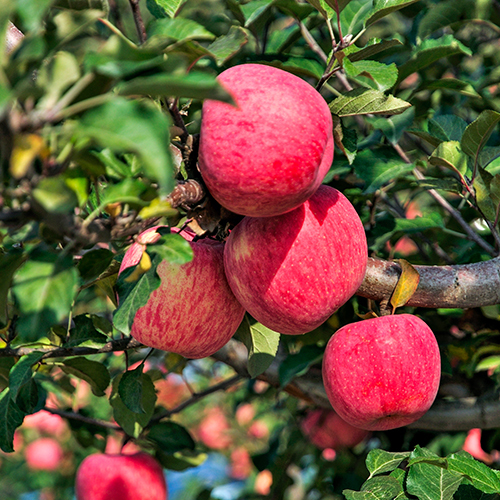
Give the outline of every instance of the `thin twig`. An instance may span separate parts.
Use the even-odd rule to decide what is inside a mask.
[[[326,64],[328,60],[328,57],[316,41],[306,26],[301,20],[297,19],[297,22],[299,26],[302,36],[313,52],[315,52],[323,61]]]
[[[109,429],[116,430],[123,430],[120,426],[104,420],[91,418],[76,412],[64,411],[57,409],[49,407],[44,407],[44,410],[52,414],[58,415],[62,417],[67,419],[76,420],[87,424],[94,425]]]
[[[142,15],[140,11],[139,0],[129,0],[131,8],[138,35],[140,44],[142,44],[146,41],[147,37],[146,29]]]
[[[237,374],[232,377],[221,382],[199,393],[195,393],[188,399],[171,410],[167,410],[159,414],[152,418],[148,426],[158,422],[164,418],[168,418],[173,415],[179,413],[188,407],[196,403],[210,394],[227,389],[244,379],[243,375]]]

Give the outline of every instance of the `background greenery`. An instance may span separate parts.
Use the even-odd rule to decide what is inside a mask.
[[[160,221],[175,225],[195,216],[205,231],[219,236],[228,228],[225,213],[202,197],[198,184],[178,187],[179,181],[198,180],[194,160],[204,98],[231,100],[214,79],[225,68],[248,61],[270,64],[299,75],[321,90],[335,117],[336,154],[325,181],[343,191],[355,206],[366,228],[370,255],[386,259],[402,258],[414,264],[445,265],[486,261],[499,254],[500,156],[498,125],[500,118],[499,58],[500,4],[497,0],[309,0],[149,0],[141,2],[119,0],[0,0],[0,39],[5,40],[12,21],[26,36],[9,52],[0,49],[1,252],[0,257],[0,448],[0,490],[6,499],[41,490],[43,498],[72,499],[75,470],[85,455],[104,449],[113,439],[134,444],[153,453],[169,471],[216,463],[217,480],[183,481],[177,473],[169,472],[171,490],[184,486],[180,498],[209,498],[218,481],[232,483],[234,490],[214,489],[212,498],[263,498],[254,490],[258,471],[269,470],[274,481],[268,498],[318,499],[356,498],[497,499],[500,486],[498,455],[491,454],[489,467],[460,452],[468,428],[423,430],[417,426],[377,433],[354,449],[340,451],[332,462],[303,437],[298,422],[317,400],[295,389],[295,378],[317,381],[323,346],[338,327],[381,309],[374,301],[356,296],[319,329],[300,337],[282,338],[273,366],[280,333],[263,331],[272,341],[262,344],[262,325],[248,324],[231,344],[235,350],[243,342],[253,349],[248,364],[230,363],[224,353],[208,360],[188,361],[171,354],[140,348],[128,335],[133,314],[158,284],[154,266],[160,257],[181,262],[191,258],[181,238],[166,238],[156,248],[152,268],[131,286],[116,278],[120,259],[135,235]],[[500,369],[499,304],[485,304],[471,309],[402,307],[425,318],[439,340],[443,361],[440,400],[460,401],[465,397],[497,401]],[[61,466],[54,472],[29,470],[24,457],[29,443],[55,431],[21,424],[25,417],[43,408],[64,419],[58,438],[65,452]],[[200,436],[200,425],[215,407],[223,417],[228,446],[215,454]],[[243,478],[229,477],[224,464],[239,447],[252,456]],[[252,404],[253,420],[263,424],[257,438],[235,414],[246,403]],[[487,453],[500,448],[500,431],[491,427],[483,431],[481,444]]]

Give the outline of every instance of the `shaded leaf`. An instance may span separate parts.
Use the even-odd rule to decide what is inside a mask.
[[[485,216],[485,217],[491,221],[495,221],[496,217],[496,207],[492,199],[490,187],[493,177],[490,173],[483,169],[479,168],[476,177],[474,178],[473,185],[475,192],[477,205]]]
[[[450,471],[438,466],[425,463],[417,463],[411,466],[407,478],[407,490],[409,494],[417,496],[421,500],[452,500],[456,491],[464,479],[463,475],[453,471]]]
[[[69,340],[64,344],[68,347],[82,345],[93,347],[94,346],[101,346],[108,341],[107,337],[99,332],[95,327],[93,319],[89,316],[84,314],[73,317],[73,321],[75,325],[70,331],[70,335]]]
[[[319,362],[322,358],[325,349],[315,345],[306,345],[296,354],[289,354],[280,365],[278,375],[279,373],[280,386],[285,387],[294,377],[302,375],[306,373],[311,365]]]
[[[148,375],[143,374],[142,389],[142,395],[141,404],[144,409],[144,413],[137,413],[130,411],[121,399],[118,392],[118,388],[122,375],[117,376],[113,381],[113,387],[110,402],[113,409],[113,416],[116,421],[124,430],[127,434],[133,437],[138,437],[144,428],[149,422],[153,414],[157,396],[156,395],[155,388],[153,383]]]
[[[480,153],[488,140],[500,121],[500,113],[490,110],[486,110],[481,113],[478,118],[468,125],[463,135],[461,142],[461,146],[463,151],[477,162]]]
[[[365,60],[356,62],[352,62],[346,57],[343,62],[343,67],[348,77],[355,78],[361,84],[366,87],[382,91],[388,90],[395,85],[398,75],[398,71],[396,65],[393,63],[389,65],[381,63],[377,61]]]
[[[0,394],[0,447],[4,452],[9,453],[15,451],[13,447],[14,433],[17,428],[22,424],[25,414],[25,413],[21,411],[12,398],[8,388]]]
[[[13,400],[15,402],[21,388],[25,385],[29,383],[33,375],[32,367],[40,361],[45,353],[42,352],[33,352],[20,358],[17,362],[11,369],[9,375],[9,386],[10,396]]]
[[[408,127],[413,123],[415,112],[414,108],[412,107],[402,113],[391,117],[377,118],[369,120],[375,129],[380,129],[391,144],[397,144]]]
[[[121,399],[125,406],[131,411],[135,413],[141,414],[145,413],[142,403],[143,396],[142,392],[143,382],[143,364],[141,364],[135,369],[126,371],[122,376],[118,385],[118,392]]]
[[[457,92],[465,96],[472,97],[480,98],[481,97],[470,83],[453,78],[445,78],[427,83],[424,88],[435,90],[443,89]],[[452,1],[456,4],[455,0]]]
[[[164,15],[168,16],[172,18],[174,17],[186,0],[147,0],[146,4],[149,10],[153,16],[157,17],[161,17]]]
[[[178,17],[176,18],[169,18],[161,19],[153,23],[149,30],[149,37],[159,36],[166,36],[174,40],[200,39],[205,40],[212,40],[216,36],[203,26],[193,20],[185,18]]]
[[[18,249],[14,249],[7,253],[0,253],[0,323],[6,326],[8,318],[7,314],[8,310],[8,299],[9,291],[13,277],[18,268],[22,265],[26,258],[26,256],[22,250]]]
[[[188,431],[182,426],[172,421],[164,421],[151,426],[147,435],[148,440],[153,441],[162,452],[169,454],[185,450],[194,450],[196,445],[196,444]]]
[[[156,453],[157,460],[167,469],[177,471],[183,471],[189,468],[197,467],[203,464],[208,457],[208,453],[186,450],[180,451],[170,454],[165,453],[160,450]]]
[[[97,396],[103,396],[105,390],[108,386],[110,382],[110,376],[108,370],[102,363],[82,357],[66,358],[60,365],[62,370],[66,373],[74,376],[87,382],[91,387],[93,393]]]
[[[444,167],[455,172],[462,178],[467,172],[468,166],[467,157],[463,152],[458,141],[447,141],[441,143],[433,152],[429,158],[429,162],[433,165]]]
[[[456,54],[472,55],[471,50],[465,46],[451,35],[446,35],[438,39],[428,39],[421,43],[414,52],[410,60],[399,67],[399,76],[398,81],[400,82],[410,75],[432,64],[443,57],[449,57]]]
[[[114,257],[114,253],[106,249],[96,249],[85,253],[78,263],[78,270],[84,283],[88,283],[99,277],[110,265]]]
[[[248,36],[246,31],[240,27],[232,25],[227,34],[219,37],[206,48],[214,56],[218,67],[224,63],[237,53],[244,45],[248,43]]]

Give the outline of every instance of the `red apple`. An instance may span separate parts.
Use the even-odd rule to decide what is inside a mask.
[[[161,286],[152,292],[147,303],[137,311],[133,323],[131,334],[134,338],[148,346],[179,354],[188,358],[201,358],[209,356],[225,345],[236,331],[244,315],[244,310],[238,302],[230,289],[225,276],[223,262],[224,244],[213,240],[204,239],[195,242],[189,241],[195,255],[191,262],[180,265],[163,261],[158,265],[157,272],[161,280]],[[154,236],[151,229],[139,236],[138,241],[127,250],[119,272],[139,262],[147,243],[151,243],[158,239],[160,235]],[[188,241],[192,239],[190,234],[180,233]]]
[[[63,451],[58,441],[54,438],[44,437],[36,440],[27,445],[24,451],[27,465],[30,470],[39,470],[52,471],[57,470],[60,465],[63,458]]]
[[[337,450],[354,447],[368,437],[370,433],[368,431],[354,427],[346,422],[336,413],[332,410],[324,409],[316,409],[309,412],[301,423],[301,428],[303,432],[314,445],[321,449],[330,449]]]
[[[237,106],[218,101],[208,100],[204,102],[200,134],[199,165],[201,174],[210,192],[221,205],[235,213],[257,217],[278,215],[294,209],[310,197],[321,183],[332,162],[334,149],[331,112],[323,97],[310,85],[299,77],[271,66],[256,64],[244,64],[230,68],[219,75],[218,80],[232,95]]]
[[[359,217],[350,202],[336,189],[322,185],[311,198],[295,210],[279,216],[262,218],[246,217],[237,225],[228,238],[224,255],[225,270],[230,286],[238,300],[253,317],[267,327],[284,334],[300,334],[308,332],[319,326],[353,295],[364,278],[367,262],[367,244],[364,229]]]
[[[153,457],[146,453],[141,452],[131,455],[123,455],[119,454],[113,455],[99,453],[91,455],[85,458],[78,469],[76,477],[76,500],[167,500],[167,487],[162,467]]]
[[[387,430],[407,425],[417,420],[426,413],[435,399],[439,386],[441,369],[439,347],[434,334],[424,321],[413,315],[401,314],[365,320],[344,326],[333,335],[327,345],[323,361],[323,380],[327,395],[335,411],[347,422],[356,427],[369,430]]]
[[[465,441],[463,445],[462,450],[466,451],[475,458],[489,464],[493,463],[494,459],[492,455],[484,451],[482,447],[481,440],[482,430],[479,428],[473,428],[468,431]]]
[[[41,410],[33,414],[27,415],[24,419],[23,424],[23,428],[35,429],[43,433],[55,436],[61,438],[68,430],[68,426],[65,420],[59,415],[53,414],[45,410]]]
[[[249,453],[247,449],[243,447],[239,447],[231,452],[230,459],[231,463],[230,465],[229,476],[237,480],[243,480],[247,479],[250,475],[253,468],[253,464]]]

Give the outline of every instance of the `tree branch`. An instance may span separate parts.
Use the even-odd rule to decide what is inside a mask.
[[[406,305],[416,307],[439,308],[471,308],[492,305],[500,303],[500,256],[488,261],[464,265],[442,266],[414,266],[420,274],[420,281],[416,291]],[[391,296],[401,273],[401,269],[398,263],[370,258],[366,275],[364,280],[356,294],[373,300],[378,301]]]

